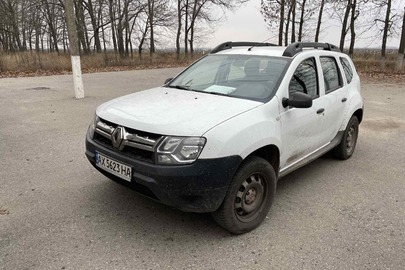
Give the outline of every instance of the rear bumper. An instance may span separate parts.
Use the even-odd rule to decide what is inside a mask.
[[[167,205],[172,206],[184,211],[191,212],[213,212],[220,206],[225,196],[231,181],[238,167],[242,160],[241,156],[235,156],[213,159],[198,160],[191,165],[169,166],[153,164],[134,159],[118,151],[100,145],[93,141],[87,133],[86,140],[86,155],[88,159],[94,167],[109,178],[131,188],[140,193]],[[129,165],[132,167],[132,177],[131,182],[126,181],[96,166],[95,161],[95,153],[96,151]]]

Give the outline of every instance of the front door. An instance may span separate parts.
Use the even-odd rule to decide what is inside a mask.
[[[307,94],[313,98],[313,105],[309,108],[281,108],[280,118],[281,124],[282,152],[280,156],[280,163],[281,169],[288,167],[314,151],[324,145],[324,139],[321,132],[324,128],[322,126],[323,111],[325,110],[325,101],[319,96],[319,87],[317,63],[314,57],[305,60],[300,63],[294,73],[289,83],[288,96],[298,91]]]

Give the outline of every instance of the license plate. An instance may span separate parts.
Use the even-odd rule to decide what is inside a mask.
[[[98,167],[103,169],[125,180],[130,182],[131,180],[132,173],[132,169],[130,166],[126,165],[100,153],[96,152],[96,164]]]

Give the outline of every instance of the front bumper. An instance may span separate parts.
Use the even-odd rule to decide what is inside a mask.
[[[225,196],[231,181],[238,167],[242,161],[241,156],[232,156],[223,158],[198,160],[192,164],[187,165],[171,166],[153,164],[134,159],[118,151],[103,146],[93,141],[87,133],[86,140],[86,156],[94,167],[109,178],[131,188],[140,193],[167,205],[172,206],[184,211],[191,212],[213,212],[220,206]],[[95,151],[132,166],[132,178],[130,183],[100,168],[95,165]]]

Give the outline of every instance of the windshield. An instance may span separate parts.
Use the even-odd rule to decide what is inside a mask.
[[[263,56],[235,55],[208,55],[190,67],[169,83],[166,87],[168,87],[220,95],[257,100],[262,101],[271,99],[274,95],[277,89],[280,80],[289,62],[287,59]]]

